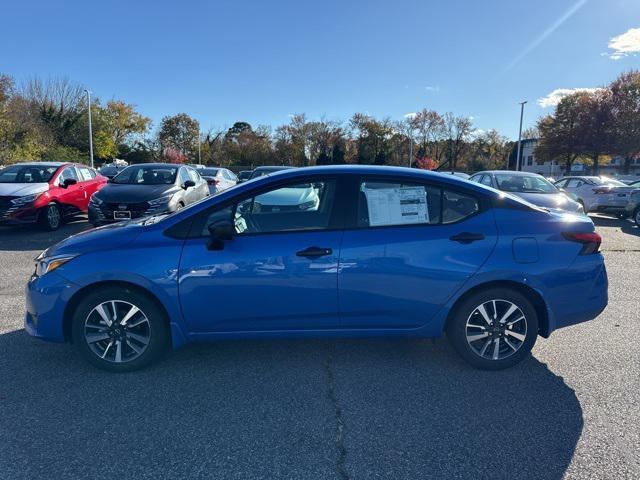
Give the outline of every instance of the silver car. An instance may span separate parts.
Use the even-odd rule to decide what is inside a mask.
[[[234,186],[238,183],[238,179],[234,173],[226,168],[212,167],[206,167],[198,170],[198,172],[207,182],[211,196]]]
[[[546,208],[563,210],[573,213],[584,213],[582,205],[563,193],[544,177],[535,173],[514,171],[484,171],[472,175],[469,180],[489,186],[505,192],[513,194],[535,205]]]
[[[577,201],[583,205],[585,212],[595,212],[610,213],[623,218],[627,216],[626,207],[630,199],[630,195],[634,188],[614,179],[598,176],[571,176],[564,177],[555,183],[555,186],[573,196]]]

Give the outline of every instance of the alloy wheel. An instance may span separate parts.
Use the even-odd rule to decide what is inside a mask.
[[[54,205],[50,205],[47,209],[46,215],[49,225],[52,229],[56,229],[59,225],[60,221],[60,212],[58,208]]]
[[[85,319],[84,326],[84,336],[88,346],[93,353],[104,360],[115,363],[124,363],[134,360],[144,353],[149,344],[151,337],[150,323],[147,317],[141,309],[131,303],[121,300],[108,300],[94,307]]]
[[[509,301],[501,299],[492,299],[477,306],[468,317],[465,328],[466,339],[469,346],[474,353],[482,358],[490,360],[501,360],[509,357],[517,352],[524,344],[527,334],[527,320],[522,310],[515,304]]]

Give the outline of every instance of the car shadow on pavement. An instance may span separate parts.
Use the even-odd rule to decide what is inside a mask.
[[[119,375],[98,371],[81,360],[69,345],[49,344],[29,337],[22,329],[0,335],[0,440],[0,471],[9,478],[261,478],[391,478],[532,478],[561,479],[570,462],[583,427],[582,409],[573,390],[534,357],[505,372],[476,371],[460,361],[444,340],[239,341],[185,347],[147,370]]]
[[[623,233],[632,234],[630,235],[640,236],[640,228],[637,227],[634,222],[627,219],[622,219],[600,216],[589,215],[590,217],[596,227],[610,227],[619,228]]]
[[[81,218],[64,224],[57,231],[44,231],[36,225],[14,226],[9,227],[5,226],[0,226],[0,251],[14,251],[37,250],[43,250],[70,236],[92,228],[94,227],[85,220]]]

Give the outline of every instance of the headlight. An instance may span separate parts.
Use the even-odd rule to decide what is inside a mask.
[[[97,206],[103,203],[103,201],[94,194],[90,199],[90,203],[91,203]]]
[[[35,259],[36,263],[35,276],[40,277],[47,273],[52,271],[63,265],[71,260],[78,255],[59,255],[50,257],[46,257],[42,254]]]
[[[17,206],[21,206],[26,205],[32,203],[37,199],[40,194],[32,194],[34,195],[29,195],[16,198],[12,200],[11,201],[12,204]]]
[[[170,202],[172,197],[173,197],[173,194],[168,194],[170,195],[165,195],[150,201],[148,201],[149,205],[156,206],[166,204]]]

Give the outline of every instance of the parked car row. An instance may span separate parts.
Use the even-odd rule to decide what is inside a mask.
[[[88,213],[90,222],[95,226],[157,214],[174,212],[209,195],[215,195],[240,183],[294,167],[282,166],[263,166],[240,172],[237,177],[231,170],[220,167],[205,167],[201,165],[145,164],[126,166],[114,163],[104,166],[98,172],[84,165],[58,162],[36,162],[12,165],[0,171],[0,224],[38,223],[45,229],[56,230],[62,222],[82,213]],[[442,172],[512,194],[540,207],[578,213],[600,212],[614,214],[621,218],[632,217],[640,227],[640,209],[635,192],[640,191],[640,182],[633,182],[628,185],[616,180],[598,176],[574,176],[561,178],[553,183],[544,177],[535,173],[497,170],[478,172],[470,176],[461,172]],[[313,186],[281,193],[278,199],[265,199],[259,207],[276,209],[303,208],[313,202]]]

